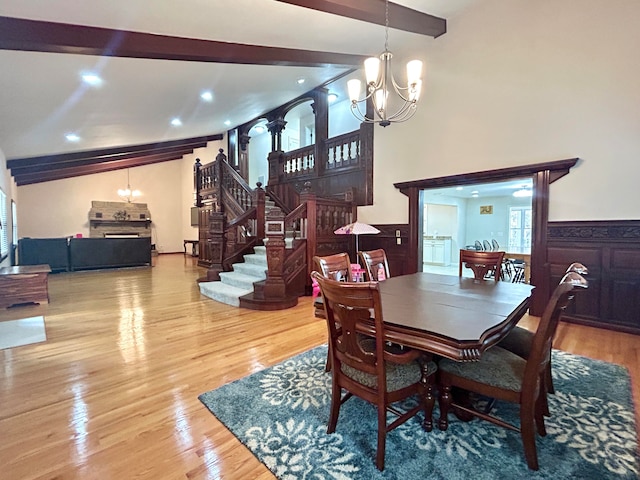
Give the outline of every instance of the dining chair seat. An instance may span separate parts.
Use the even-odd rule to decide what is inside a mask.
[[[446,372],[481,383],[490,385],[497,388],[508,390],[515,392],[521,392],[526,364],[526,360],[519,356],[503,348],[496,346],[483,353],[480,362],[459,362],[446,359],[439,360],[438,367],[444,372]]]

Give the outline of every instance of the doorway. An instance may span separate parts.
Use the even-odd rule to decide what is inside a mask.
[[[532,229],[532,178],[525,177],[496,182],[428,189],[424,190],[423,260],[422,271],[445,274],[458,275],[459,251],[463,249],[501,250],[507,252],[505,259],[516,255],[519,261],[526,259],[526,281],[529,281]],[[448,255],[443,263],[438,257],[434,260],[429,249],[434,250],[436,245]],[[463,276],[473,276],[470,270],[463,269]]]

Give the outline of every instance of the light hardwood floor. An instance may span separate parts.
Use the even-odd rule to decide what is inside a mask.
[[[200,296],[195,279],[203,273],[191,256],[162,255],[152,268],[66,273],[49,276],[50,304],[0,310],[0,321],[44,315],[48,341],[0,351],[0,479],[223,479],[228,480],[271,479],[275,477],[196,399],[199,394],[255,372],[327,341],[324,321],[313,317],[311,297],[302,298],[298,306],[285,311],[259,312],[226,306]],[[625,365],[632,374],[637,419],[640,401],[640,337],[562,323],[555,347],[574,353]],[[533,329],[536,319],[527,317],[525,324]]]

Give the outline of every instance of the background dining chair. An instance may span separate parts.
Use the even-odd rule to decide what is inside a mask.
[[[500,341],[499,346],[525,359],[529,358],[531,354],[533,344],[534,332],[522,327],[515,326],[504,339]],[[552,377],[551,361],[550,360],[544,373],[544,381],[545,393],[555,393]],[[588,274],[588,269],[581,263],[574,262],[567,268],[566,273],[574,272],[583,276]],[[545,414],[549,415],[548,408],[545,401]]]
[[[423,410],[425,416],[423,426],[429,432],[432,427],[432,413],[435,401],[433,393],[433,378],[437,368],[434,362],[420,362],[421,352],[412,350],[397,354],[385,350],[385,329],[378,282],[342,283],[325,278],[317,272],[312,272],[312,276],[319,284],[324,301],[332,359],[332,390],[330,415],[327,432],[335,433],[341,405],[354,395],[376,406],[378,423],[376,465],[379,470],[384,470],[386,434]],[[416,395],[418,402],[407,410],[402,410],[394,403]],[[367,336],[361,335],[363,321],[374,330],[367,329]],[[387,425],[387,412],[396,415],[396,419]],[[342,397],[342,390],[347,391]]]
[[[573,297],[573,291],[577,288],[586,288],[589,284],[579,273],[569,272],[564,277],[553,293],[546,307],[534,336],[530,354],[527,360],[499,346],[495,346],[484,352],[479,362],[457,362],[446,359],[440,361],[438,367],[439,401],[441,416],[439,420],[440,430],[446,430],[448,426],[447,415],[452,405],[457,409],[500,426],[520,432],[527,464],[530,469],[535,470],[539,469],[535,439],[536,430],[542,436],[546,435],[544,420],[544,404],[546,397],[544,393],[543,376],[550,360],[551,344],[561,315]],[[519,428],[500,419],[465,405],[452,403],[451,390],[455,386],[491,398],[519,404],[520,415],[520,424]]]
[[[491,242],[492,247],[492,251],[499,251],[500,249],[499,243],[498,243],[496,239],[492,239]]]
[[[483,250],[486,251],[492,251],[492,247],[490,242],[489,241],[485,239],[484,241],[483,239]]]
[[[487,275],[491,273],[496,281],[501,278],[501,268],[504,255],[504,252],[491,252],[483,251],[481,252],[465,250],[460,250],[459,267],[459,276],[462,277],[462,270],[463,266],[469,268],[474,272],[474,279],[481,280],[487,277]]]
[[[483,245],[482,244],[479,240],[475,240],[474,245],[476,250],[479,251],[483,251],[484,249]]]
[[[380,281],[390,277],[388,263],[386,253],[384,249],[377,249],[375,250],[358,252],[364,267],[366,279],[369,281]]]

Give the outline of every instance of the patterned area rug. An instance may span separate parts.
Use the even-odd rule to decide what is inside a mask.
[[[625,369],[619,366],[557,351],[553,352],[554,383],[557,393],[549,396],[552,417],[546,419],[547,436],[537,438],[540,471],[534,472],[527,468],[519,434],[483,421],[460,422],[451,414],[449,428],[445,433],[436,429],[428,433],[420,428],[420,414],[387,435],[385,471],[380,473],[375,467],[376,433],[376,414],[373,406],[354,397],[342,405],[336,433],[326,434],[330,400],[330,373],[325,373],[326,345],[296,356],[270,368],[201,395],[199,400],[262,462],[281,480],[414,479],[422,478],[439,479],[637,479],[640,473],[629,376]],[[497,403],[494,412],[503,418],[517,424],[517,407],[504,403]]]

